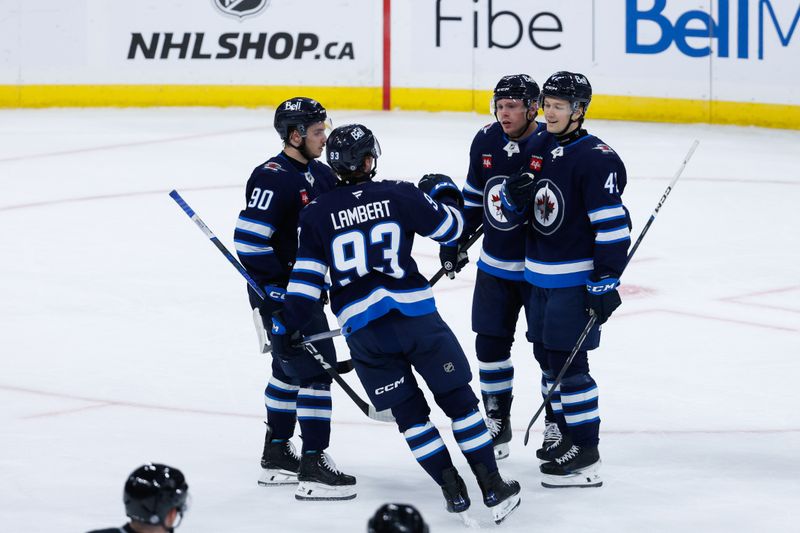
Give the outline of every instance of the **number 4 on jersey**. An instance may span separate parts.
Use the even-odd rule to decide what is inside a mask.
[[[605,183],[604,187],[608,190],[609,194],[619,194],[617,183],[617,176],[616,172],[611,172],[608,177]]]

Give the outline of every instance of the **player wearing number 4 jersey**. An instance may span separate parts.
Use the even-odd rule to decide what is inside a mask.
[[[449,512],[462,513],[470,506],[469,496],[437,428],[429,420],[430,409],[411,369],[425,381],[436,402],[452,421],[453,435],[477,479],[485,504],[491,508],[494,520],[500,522],[519,505],[519,483],[501,479],[494,458],[490,434],[477,407],[479,402],[469,385],[472,376],[466,357],[453,333],[438,315],[430,286],[410,255],[415,233],[442,242],[457,240],[463,229],[460,192],[450,178],[439,174],[424,176],[418,188],[404,181],[372,181],[380,151],[372,132],[359,124],[334,129],[327,143],[327,158],[340,180],[335,190],[321,195],[301,212],[298,257],[290,278],[284,311],[273,316],[273,338],[282,358],[299,357],[300,351],[285,340],[306,323],[309,310],[319,297],[327,271],[331,278],[331,307],[343,329],[357,374],[377,410],[391,409],[397,423],[418,463],[441,486]]]
[[[581,127],[591,98],[591,86],[584,75],[559,71],[546,81],[541,92],[542,106],[550,138],[534,155],[543,160],[541,172],[510,175],[501,192],[504,211],[510,219],[529,221],[526,247],[525,278],[532,286],[528,327],[538,358],[547,360],[546,376],[551,386],[592,314],[597,317],[597,324],[589,333],[550,401],[562,434],[560,441],[537,451],[545,487],[600,486],[598,387],[589,372],[587,351],[599,346],[600,327],[621,303],[616,287],[627,260],[627,250],[630,244],[630,217],[620,198],[627,181],[625,167],[614,150]]]
[[[243,266],[269,297],[263,302],[249,286],[248,293],[259,333],[263,331],[263,322],[270,323],[272,313],[282,308],[287,284],[297,251],[297,224],[300,210],[320,194],[334,188],[335,177],[330,168],[316,160],[322,153],[326,139],[327,112],[319,103],[308,98],[298,97],[285,101],[276,108],[274,125],[284,143],[284,151],[255,168],[247,183],[246,192],[247,205],[238,218],[234,238],[236,250]],[[331,411],[330,377],[310,355],[289,362],[272,358],[272,374],[265,390],[265,403],[267,411],[267,427],[261,463],[262,473],[259,484],[263,486],[298,484],[295,498],[306,500],[331,499],[347,499],[355,497],[355,479],[338,471],[324,451],[329,447]],[[307,335],[329,330],[323,307],[324,294],[320,293],[308,310],[310,319],[301,332]],[[332,340],[313,343],[317,350],[330,364],[335,365],[336,357]],[[302,455],[297,458],[291,440],[298,420],[301,429]]]

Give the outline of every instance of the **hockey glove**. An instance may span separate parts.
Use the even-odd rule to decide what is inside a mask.
[[[596,316],[598,324],[604,324],[615,310],[621,305],[621,299],[616,287],[620,284],[617,278],[607,277],[598,281],[589,280],[586,285],[587,291],[587,310],[590,314]]]
[[[286,290],[280,286],[274,285],[265,285],[263,288],[264,293],[266,294],[269,299],[280,303],[284,303],[286,294]]]
[[[419,181],[418,188],[432,198],[438,201],[454,207],[462,208],[464,204],[463,196],[461,192],[450,177],[443,174],[426,174]]]
[[[526,211],[533,200],[533,196],[535,180],[533,174],[529,173],[513,173],[505,181],[501,190],[501,200],[503,207],[509,211],[520,214]]]
[[[440,245],[439,259],[443,268],[448,278],[454,279],[456,273],[460,272],[463,267],[469,262],[467,251],[462,250],[461,246],[454,243],[449,243]]]
[[[291,332],[286,329],[282,310],[273,312],[271,332],[272,350],[273,355],[279,358],[284,364],[290,364],[297,358],[306,353],[305,349],[299,344],[300,338],[300,331],[295,331]]]

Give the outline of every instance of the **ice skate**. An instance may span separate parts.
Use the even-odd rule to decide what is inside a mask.
[[[512,438],[512,431],[510,425],[510,419],[508,416],[500,418],[496,418],[489,413],[486,418],[486,424],[492,437],[495,459],[500,460],[509,456],[509,443]]]
[[[489,473],[485,465],[480,464],[472,468],[482,492],[484,503],[491,509],[494,522],[497,524],[501,523],[504,519],[520,505],[521,499],[519,494],[521,489],[519,483],[513,480],[505,481],[500,475],[498,471]]]
[[[597,447],[583,447],[573,444],[566,453],[552,461],[540,465],[540,470],[544,475],[541,483],[543,487],[550,488],[585,487],[602,487],[602,480],[599,475],[601,461]]]
[[[330,500],[348,500],[356,497],[356,478],[340,472],[328,454],[321,452],[304,453],[301,458],[298,476],[299,484],[294,497],[299,500],[323,501]]]
[[[558,436],[548,447],[544,446],[536,451],[536,457],[543,463],[553,461],[568,452],[572,446],[572,442],[569,436],[560,433],[560,430]]]
[[[261,486],[275,486],[299,483],[297,478],[300,461],[295,451],[293,444],[288,440],[277,442],[272,442],[272,428],[267,425],[264,447],[261,462],[262,472],[257,484]]]
[[[474,523],[473,519],[469,517],[467,511],[471,504],[465,484],[463,480],[458,473],[455,467],[450,467],[442,472],[442,476],[444,482],[441,486],[446,505],[446,510],[457,515],[467,527],[472,527]]]

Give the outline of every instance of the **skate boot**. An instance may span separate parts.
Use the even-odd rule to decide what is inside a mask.
[[[277,442],[272,442],[272,436],[273,432],[271,427],[267,424],[264,448],[261,461],[262,473],[258,481],[259,486],[271,486],[293,484],[298,483],[297,475],[299,468],[300,461],[295,451],[293,444],[288,440]]]
[[[491,508],[494,521],[497,524],[501,523],[504,519],[520,505],[521,499],[519,494],[521,489],[519,483],[513,480],[503,480],[498,471],[489,473],[487,467],[483,464],[478,464],[473,467],[473,471],[475,475],[482,493],[485,505]]]
[[[559,430],[558,436],[551,444],[545,447],[543,442],[543,447],[536,451],[536,456],[542,463],[552,461],[568,452],[572,446],[572,442],[569,436],[562,434]],[[556,431],[558,431],[557,424],[556,426]]]
[[[509,456],[509,443],[512,438],[512,433],[510,425],[510,416],[500,417],[495,413],[488,413],[486,419],[486,424],[492,437],[495,459],[500,460]]]
[[[579,487],[602,487],[602,480],[599,475],[599,469],[601,465],[599,453],[596,446],[587,447],[576,445],[572,445],[567,452],[552,461],[540,464],[540,470],[544,475],[541,483],[543,487],[550,488]]]
[[[443,481],[442,490],[446,503],[446,510],[451,513],[460,513],[464,512],[469,508],[471,503],[463,480],[458,473],[455,467],[449,467],[442,472]]]
[[[307,452],[301,456],[298,477],[299,484],[294,497],[299,500],[325,501],[330,500],[348,500],[356,497],[356,477],[344,474],[338,470],[335,464],[328,454],[321,452]]]
[[[556,422],[548,420],[549,419],[545,418],[545,429],[543,433],[543,440],[542,444],[541,449],[546,449],[550,446],[558,441],[561,437],[561,433],[559,428]]]

